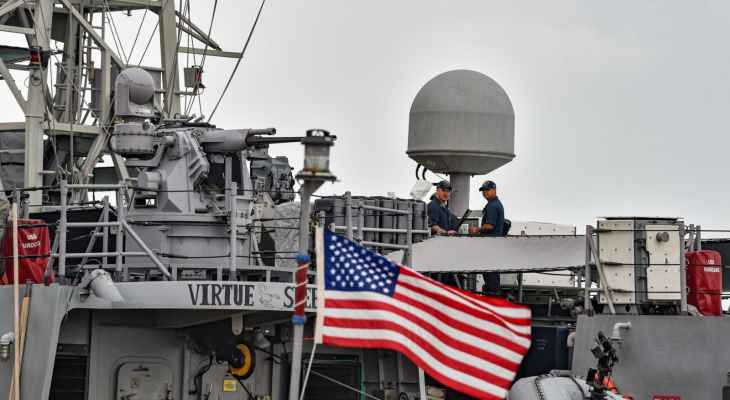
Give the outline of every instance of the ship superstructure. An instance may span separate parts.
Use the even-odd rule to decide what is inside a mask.
[[[0,46],[0,73],[25,120],[0,123],[0,204],[0,214],[16,210],[18,218],[6,218],[4,236],[24,227],[48,228],[48,253],[33,256],[47,261],[36,283],[0,286],[2,304],[20,303],[17,319],[11,306],[0,308],[0,394],[19,390],[21,399],[294,399],[305,373],[300,365],[312,365],[303,398],[420,399],[419,380],[429,384],[431,398],[438,398],[437,381],[419,377],[418,369],[401,354],[389,351],[319,347],[311,359],[316,292],[314,270],[306,269],[314,226],[324,226],[433,277],[481,293],[485,274],[500,273],[502,295],[533,308],[533,346],[520,369],[520,378],[558,370],[583,377],[596,362],[589,350],[599,331],[606,332],[620,360],[612,374],[626,392],[640,398],[661,397],[717,399],[730,369],[730,354],[722,345],[725,317],[690,316],[693,281],[686,276],[685,255],[702,248],[701,229],[674,217],[604,217],[580,235],[574,226],[514,221],[507,237],[431,236],[423,196],[431,188],[424,171],[448,174],[454,187],[451,209],[464,217],[463,226],[478,224],[479,212],[469,212],[469,177],[490,172],[514,159],[514,110],[505,90],[484,74],[466,70],[451,71],[433,78],[416,96],[411,108],[408,153],[419,165],[412,199],[347,194],[310,199],[320,185],[335,179],[327,160],[336,156],[336,132],[312,128],[296,136],[281,137],[274,128],[221,128],[191,110],[204,85],[205,57],[243,58],[243,52],[224,51],[189,12],[189,5],[168,0],[9,0],[0,2],[0,32],[26,38],[27,47]],[[123,53],[113,16],[132,12],[158,19],[159,66],[138,65]],[[296,168],[275,152],[277,143],[303,143],[304,165]],[[201,55],[201,64],[182,65],[178,54]],[[5,274],[20,257],[3,256]],[[18,83],[27,76],[27,89]]]

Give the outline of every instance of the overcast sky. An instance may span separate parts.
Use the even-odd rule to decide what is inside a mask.
[[[425,1],[298,1],[268,0],[251,45],[213,122],[225,128],[276,127],[281,135],[302,135],[307,128],[322,127],[338,135],[331,166],[340,182],[324,186],[319,193],[383,195],[390,191],[406,197],[414,181],[415,163],[405,155],[410,104],[420,87],[436,75],[451,69],[472,69],[493,77],[510,95],[516,114],[516,159],[488,175],[498,184],[508,218],[574,224],[581,228],[604,215],[676,215],[709,228],[730,227],[727,154],[730,144],[727,131],[730,96],[730,54],[725,43],[730,35],[730,1]],[[254,1],[220,0],[212,36],[227,50],[239,52],[259,4]],[[208,114],[235,63],[230,59],[208,59],[203,81],[208,88],[202,97],[203,113]],[[128,50],[142,16],[141,10],[130,17],[116,15]],[[207,31],[212,1],[192,1],[193,20]],[[272,154],[289,155],[297,169],[301,168],[302,150],[298,144],[272,147]],[[3,121],[22,119],[8,92],[4,97],[0,116]],[[480,209],[484,203],[476,189],[485,176],[473,177],[472,209]],[[156,19],[146,16],[140,41],[145,41]],[[155,41],[145,63],[154,64],[158,45]],[[143,46],[139,42],[131,59],[138,59]]]

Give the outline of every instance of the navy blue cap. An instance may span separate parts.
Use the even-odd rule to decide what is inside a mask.
[[[496,189],[496,183],[490,180],[488,180],[484,182],[479,189],[480,192],[486,190],[492,189]]]
[[[443,180],[435,184],[436,188],[438,188],[445,189],[450,191],[452,188],[450,182],[447,180]]]

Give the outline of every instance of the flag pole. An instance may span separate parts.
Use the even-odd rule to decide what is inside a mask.
[[[15,400],[20,400],[20,360],[19,331],[19,260],[18,237],[18,197],[12,204],[11,214],[12,216],[12,232],[13,254],[13,289],[14,301],[13,305],[14,309],[14,328],[15,334],[14,357],[14,361],[11,398]]]
[[[322,344],[322,335],[324,319],[325,301],[325,294],[324,281],[325,277],[324,264],[324,218],[320,218],[320,222],[315,231],[315,245],[316,267],[316,314],[314,344]]]
[[[301,202],[300,217],[299,244],[299,253],[297,256],[297,269],[294,277],[295,281],[295,297],[294,312],[292,318],[293,331],[292,332],[292,346],[291,369],[289,393],[289,400],[298,400],[300,392],[300,382],[302,354],[304,326],[306,322],[305,308],[307,297],[307,273],[309,269],[310,259],[308,252],[309,247],[310,195],[318,185],[314,185],[310,182],[305,181],[301,186],[300,195]]]
[[[336,137],[324,130],[313,129],[307,131],[307,136],[300,141],[305,146],[304,164],[303,169],[297,174],[296,178],[302,181],[299,194],[301,203],[300,208],[299,247],[297,258],[297,269],[294,275],[295,293],[294,312],[292,318],[292,334],[291,367],[289,391],[289,400],[298,400],[300,396],[300,381],[304,327],[306,320],[305,309],[307,298],[308,273],[311,260],[309,256],[310,212],[311,208],[310,197],[324,182],[336,180],[329,170],[329,156],[330,148],[334,143]]]
[[[412,233],[413,223],[413,210],[409,208],[407,215],[408,224],[407,225],[407,243],[408,249],[404,254],[403,261],[405,265],[409,267],[414,268],[413,263],[413,242],[412,238],[413,232]],[[426,400],[427,398],[426,388],[425,381],[425,374],[422,368],[418,366],[419,396],[420,400]]]
[[[427,398],[425,382],[425,374],[422,368],[418,368],[419,390],[419,395],[420,395],[419,399],[426,400]]]
[[[308,365],[305,374],[300,395],[299,400],[303,400],[306,390],[316,350],[318,344],[322,343],[322,334],[324,306],[324,227],[324,216],[320,215],[315,230],[315,246],[316,268],[316,315],[314,340],[311,351]]]

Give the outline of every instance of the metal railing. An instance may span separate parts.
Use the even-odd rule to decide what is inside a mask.
[[[77,263],[72,264],[81,271],[102,268],[115,273],[116,279],[127,281],[140,273],[146,275],[151,271],[158,271],[167,279],[176,281],[184,270],[190,270],[191,277],[202,271],[206,277],[211,274],[218,280],[225,280],[224,270],[228,272],[228,280],[236,280],[239,272],[260,273],[265,276],[265,281],[271,281],[271,272],[293,273],[296,268],[277,265],[281,260],[280,254],[273,254],[275,266],[265,265],[253,232],[257,228],[264,228],[261,224],[254,221],[252,226],[245,229],[253,249],[252,254],[238,254],[239,244],[242,237],[238,205],[239,196],[236,182],[229,182],[225,197],[224,214],[228,220],[225,224],[229,231],[230,254],[225,257],[229,260],[216,265],[204,264],[195,266],[171,262],[176,257],[167,255],[149,247],[127,220],[127,209],[125,205],[130,187],[123,183],[115,184],[70,184],[61,179],[57,187],[15,188],[13,197],[18,203],[24,218],[28,218],[31,208],[40,211],[57,211],[60,215],[58,221],[47,226],[55,226],[56,233],[49,253],[42,256],[49,258],[45,273],[46,279],[55,272],[60,283],[66,283],[79,277],[75,272],[71,276],[68,259],[82,259]],[[97,221],[72,222],[68,220],[68,211],[79,205],[69,200],[73,190],[115,192],[116,202],[116,221],[109,220],[111,207],[109,196],[104,196],[102,203],[102,211]],[[22,193],[35,190],[56,190],[59,194],[59,205],[33,205],[27,204]],[[83,252],[69,252],[68,231],[74,228],[94,228],[89,234],[89,242]],[[133,240],[141,251],[124,251],[126,238]],[[143,257],[151,261],[155,267],[129,259],[131,257],[138,258]],[[116,237],[114,249],[110,250],[110,233]],[[97,247],[99,238],[102,242],[101,251],[92,251]],[[100,259],[101,262],[88,263],[89,258]]]
[[[413,203],[406,209],[391,208],[369,205],[361,200],[354,200],[349,191],[344,194],[345,206],[345,225],[337,225],[333,223],[328,228],[335,232],[345,232],[348,239],[356,241],[364,246],[374,248],[398,250],[404,250],[402,264],[411,266],[412,256],[413,234],[420,234],[430,235],[430,230],[422,229],[413,229],[414,221]],[[406,228],[391,228],[365,227],[365,217],[366,211],[371,211],[375,213],[386,213],[394,215],[406,216],[407,222]],[[384,233],[405,234],[406,238],[406,244],[396,244],[373,240],[365,240],[365,233]],[[424,226],[427,226],[427,217],[424,213]],[[324,222],[324,214],[320,212],[320,219]],[[356,222],[352,221],[356,218]]]
[[[58,274],[62,284],[67,279],[66,266],[67,258],[79,257],[85,259],[91,257],[116,257],[116,272],[128,279],[128,271],[123,262],[123,257],[146,255],[166,278],[171,280],[175,279],[153,251],[144,242],[126,220],[126,210],[124,206],[126,187],[123,183],[117,184],[69,184],[64,180],[60,181],[60,214],[58,230],[58,253],[52,253],[51,257],[58,257]],[[90,190],[112,190],[116,191],[117,213],[117,221],[110,222],[108,210],[102,214],[99,222],[68,222],[67,218],[69,189]],[[101,252],[89,252],[93,247],[92,242],[87,247],[87,251],[83,253],[67,253],[67,229],[71,227],[87,227],[104,228],[104,241],[106,249]],[[123,252],[125,234],[134,240],[143,252]],[[117,227],[115,252],[108,252],[108,227]],[[91,235],[93,240],[96,235]]]

